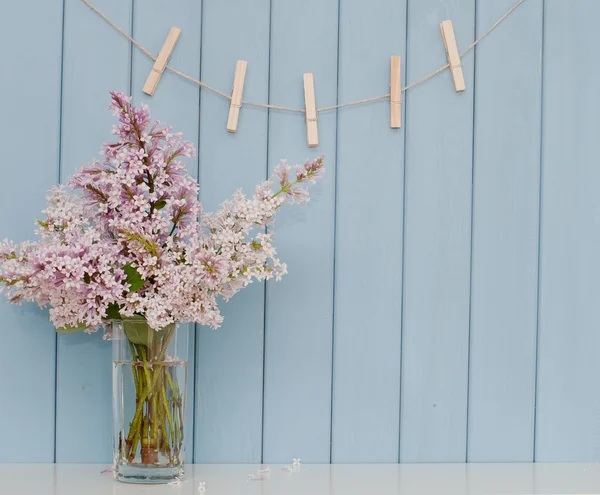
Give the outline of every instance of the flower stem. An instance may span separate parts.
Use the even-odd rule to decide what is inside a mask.
[[[169,368],[164,362],[169,343],[175,331],[176,325],[172,325],[162,339],[156,339],[151,345],[135,344],[129,341],[132,358],[132,368],[136,397],[136,408],[131,422],[126,440],[125,456],[128,462],[133,462],[136,456],[136,452],[141,443],[142,464],[156,464],[159,452],[168,457],[169,462],[173,462],[172,454],[178,455],[182,443],[183,433],[180,429],[183,425],[180,406],[181,400],[178,384],[176,378],[174,384]],[[173,413],[169,405],[169,397],[167,393],[167,383],[171,393],[171,401],[173,408]]]

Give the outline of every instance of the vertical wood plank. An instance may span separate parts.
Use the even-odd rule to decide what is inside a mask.
[[[406,95],[406,131],[407,135],[405,189],[404,294],[400,458],[401,462],[453,462],[466,460],[466,431],[467,415],[471,199],[473,120],[473,53],[462,60],[467,89],[462,93],[456,94],[448,70]],[[420,78],[445,61],[445,53],[439,29],[440,20],[452,18],[459,49],[473,41],[474,1],[433,0],[426,2],[412,0],[409,4],[408,31],[407,80],[412,81]]]
[[[135,0],[133,29],[136,39],[155,54],[161,49],[165,34],[173,26],[179,27],[182,32],[169,61],[172,66],[197,79],[200,77],[201,23],[202,2],[198,0],[171,0],[167,2],[160,0]],[[184,138],[193,143],[198,150],[199,102],[199,87],[168,71],[164,72],[154,96],[150,97],[143,93],[142,89],[153,63],[149,58],[135,48],[132,59],[132,93],[136,106],[145,101],[150,107],[152,118],[166,123],[173,128],[173,132],[183,132]],[[186,423],[187,430],[185,442],[187,463],[193,460],[193,448],[195,352],[194,354],[195,332],[192,325],[192,335],[189,336],[188,375]],[[189,172],[193,177],[198,178],[198,159],[188,159],[186,163]]]
[[[598,329],[598,302],[600,298],[598,244],[600,240],[600,196],[598,192],[600,169],[598,162],[598,137],[600,133],[600,95],[597,88],[600,75],[600,53],[597,48],[597,20],[600,15],[600,3],[592,0],[579,0],[572,2],[545,0],[544,55],[541,242],[536,455],[536,461],[600,461],[600,395],[598,391],[600,333]]]
[[[130,59],[129,43],[104,22],[79,0],[66,0],[65,12],[63,85],[61,176],[63,183],[81,164],[99,156],[102,142],[114,139],[110,132],[115,119],[108,110],[110,89],[129,93]],[[56,462],[109,462],[112,458],[112,378],[110,342],[102,341],[100,331],[92,336],[79,333],[58,335],[57,364],[57,423]],[[131,24],[131,1],[96,0],[95,5],[116,23],[128,31]]]
[[[303,115],[271,111],[269,121],[269,165],[274,167],[282,157],[293,163],[325,152],[327,175],[313,190],[312,200],[304,207],[292,205],[280,211],[276,225],[276,244],[281,258],[287,263],[289,273],[280,283],[267,283],[266,319],[263,462],[289,462],[292,457],[299,457],[308,462],[330,462],[330,452],[333,264],[334,226],[334,184],[336,157],[336,112],[326,112],[319,115],[319,147],[309,150],[304,139],[306,129]],[[303,2],[272,1],[270,101],[279,104],[303,109],[302,73],[313,72],[320,106],[336,103],[337,83],[337,52],[338,0],[307,0]]]
[[[195,443],[196,462],[261,462],[262,427],[263,345],[264,310],[264,284],[253,283],[220,308],[225,318],[222,327],[215,331],[199,327],[197,351],[196,427]],[[265,179],[267,155],[267,110],[242,105],[237,133],[231,134],[225,130],[229,107],[228,100],[203,90],[201,95],[200,178],[202,203],[207,211],[213,211],[240,186],[250,195],[255,185]],[[244,99],[265,102],[268,98],[269,56],[269,0],[236,0],[225,2],[205,2],[203,14],[202,74],[207,83],[226,89],[231,83],[235,63],[238,58],[249,62],[244,87]]]
[[[340,109],[338,119],[338,172],[337,177],[335,301],[332,444],[332,462],[397,462],[399,442],[400,367],[402,280],[402,236],[404,157],[404,130],[390,128],[389,101],[383,100],[371,104]],[[405,59],[406,1],[394,2],[392,6],[388,0],[376,0],[366,9],[362,0],[352,0],[341,5],[340,23],[339,97],[342,103],[386,92],[389,81],[390,55],[399,54]],[[359,284],[357,280],[357,266],[361,266]],[[375,166],[377,171],[366,169]]]
[[[533,458],[537,307],[537,275],[541,117],[541,78],[542,0],[532,0],[521,7],[494,34],[477,48],[476,56],[474,174],[471,310],[471,329],[468,443],[468,460],[480,462],[531,462]],[[477,0],[477,34],[481,34],[515,3],[511,0],[492,2]]]
[[[62,26],[63,0],[51,0],[38,5],[36,15],[31,17],[31,6],[22,2],[11,2],[4,5],[0,17],[0,44],[11,49],[3,49],[3,63],[0,72],[0,91],[3,96],[0,102],[0,133],[3,145],[2,177],[5,186],[0,197],[0,235],[19,242],[34,238],[34,220],[41,217],[47,190],[56,183],[58,175]],[[0,301],[0,333],[4,351],[0,368],[4,377],[0,382],[0,396],[3,402],[0,411],[0,436],[5,447],[0,450],[0,462],[52,462],[54,458],[55,360],[55,332],[46,312],[29,303],[19,306],[9,305],[3,295]],[[44,74],[44,85],[39,85],[39,74]],[[32,148],[32,138],[35,133],[35,149]]]

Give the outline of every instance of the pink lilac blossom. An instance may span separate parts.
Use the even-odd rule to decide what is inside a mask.
[[[323,157],[292,167],[284,161],[275,168],[274,177],[279,189],[274,192],[272,179],[259,184],[251,198],[239,190],[214,213],[204,213],[198,199],[199,185],[187,172],[182,159],[195,157],[194,147],[163,123],[151,121],[148,106],[133,107],[130,98],[120,93],[111,93],[111,109],[119,121],[112,130],[118,141],[105,144],[102,153],[104,160],[85,165],[70,178],[66,186],[56,186],[50,191],[44,220],[37,221],[40,240],[17,245],[7,240],[0,245],[0,283],[10,302],[35,301],[41,306],[50,306],[50,319],[57,328],[96,330],[107,318],[144,315],[152,328],[158,329],[177,321],[195,322],[217,328],[223,320],[218,305],[220,295],[227,300],[254,280],[280,279],[288,269],[277,257],[272,232],[266,230],[278,209],[286,202],[306,202],[310,199],[304,184],[313,183],[324,173]]]

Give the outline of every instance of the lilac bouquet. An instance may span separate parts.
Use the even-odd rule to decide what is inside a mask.
[[[287,270],[276,256],[272,234],[265,231],[278,208],[287,202],[306,202],[309,198],[304,183],[314,183],[324,172],[323,157],[292,167],[283,162],[274,171],[279,190],[272,191],[273,180],[258,185],[252,198],[247,198],[240,189],[214,213],[204,213],[198,199],[199,185],[187,172],[181,158],[195,156],[194,146],[159,122],[151,123],[148,106],[133,107],[129,98],[120,93],[112,93],[111,109],[119,122],[112,130],[119,140],[103,145],[104,160],[86,164],[69,179],[67,186],[56,186],[50,192],[44,220],[38,220],[40,241],[17,244],[5,240],[0,247],[0,282],[11,303],[34,300],[41,306],[50,306],[50,318],[59,331],[96,330],[104,320],[142,316],[154,330],[179,321],[195,322],[217,328],[223,320],[218,307],[218,295],[227,299],[254,280],[279,279]]]
[[[240,189],[214,213],[204,213],[198,199],[199,185],[187,172],[181,159],[196,156],[193,146],[160,122],[151,123],[148,107],[133,108],[129,97],[113,92],[110,106],[118,120],[113,132],[118,141],[103,145],[104,160],[84,165],[65,185],[52,188],[43,220],[38,221],[39,241],[17,244],[5,240],[0,246],[0,285],[12,304],[30,300],[50,308],[50,318],[59,332],[96,331],[101,325],[119,333],[113,340],[113,361],[115,476],[120,480],[163,482],[182,478],[186,366],[175,343],[178,322],[195,322],[217,328],[223,319],[218,306],[220,296],[227,300],[254,280],[280,279],[286,272],[286,265],[278,260],[271,232],[266,231],[277,210],[286,202],[304,203],[309,199],[305,184],[315,182],[324,173],[323,157],[292,167],[283,162],[275,169],[275,179],[259,183],[250,199]],[[135,391],[127,404],[127,389]]]

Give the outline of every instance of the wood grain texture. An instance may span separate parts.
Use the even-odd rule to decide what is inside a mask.
[[[110,26],[99,22],[95,15],[79,0],[66,0],[65,10],[62,129],[61,182],[65,180],[85,162],[99,156],[102,142],[112,140],[111,130],[114,120],[107,108],[110,102],[109,89],[129,93],[130,59],[129,45],[124,39],[115,36]],[[62,334],[58,336],[56,408],[56,462],[109,462],[112,458],[112,429],[111,408],[112,388],[111,343],[101,340],[101,332],[91,336],[80,332],[76,334]],[[131,24],[131,3],[100,0],[95,4],[121,26],[128,28]]]
[[[474,175],[470,356],[468,448],[468,461],[484,462],[533,461],[537,307],[537,278],[541,117],[541,76],[542,0],[533,0],[523,5],[518,15],[507,20],[506,29],[497,32],[476,50]],[[512,0],[504,0],[492,3],[481,0],[477,4],[477,33],[482,33],[513,4]]]
[[[221,308],[225,319],[221,328],[215,331],[205,328],[198,328],[195,448],[197,462],[260,462],[262,443],[262,414],[264,303],[264,284],[254,284],[238,294]],[[255,185],[266,179],[267,159],[267,111],[246,106],[241,113],[237,134],[225,133],[224,125],[228,116],[229,101],[214,94],[203,91],[201,97],[200,173],[201,198],[206,211],[213,211],[239,187],[252,194]],[[227,2],[206,2],[203,9],[203,28],[202,75],[210,83],[224,88],[231,84],[231,70],[238,58],[249,61],[244,90],[245,97],[252,100],[268,101],[269,51],[269,0],[237,0]]]
[[[133,31],[138,39],[146,46],[152,46],[154,51],[161,47],[163,33],[172,25],[178,26],[182,32],[176,47],[171,56],[169,63],[196,78],[200,78],[201,22],[202,1],[194,0],[171,0],[167,3],[161,0],[135,0]],[[197,86],[167,71],[162,76],[159,87],[152,98],[142,92],[145,79],[152,65],[152,61],[139,51],[133,51],[131,84],[134,103],[138,105],[143,102],[149,105],[153,119],[165,122],[172,127],[174,132],[182,132],[185,139],[192,142],[198,150],[199,108],[199,90]],[[186,436],[185,445],[187,463],[193,460],[194,443],[193,439],[195,374],[195,333],[193,325],[189,336],[188,371],[188,401],[186,413]],[[185,160],[188,171],[193,177],[198,178],[198,158]]]
[[[404,131],[390,128],[389,101],[383,100],[359,107],[340,109],[338,117],[338,168],[337,176],[335,302],[332,437],[332,462],[397,462],[399,442],[400,367],[402,282],[402,236],[404,161]],[[390,68],[390,54],[405,53],[406,2],[396,2],[383,19],[380,13],[390,5],[386,0],[377,0],[367,12],[361,0],[343,3],[340,13],[339,97],[341,101],[360,99],[363,95],[384,93]]]
[[[452,85],[450,73],[446,72],[416,89],[406,97],[406,150],[404,250],[404,296],[401,404],[400,462],[458,462],[466,460],[466,443],[470,277],[472,148],[473,130],[473,54],[463,59],[463,69],[468,88],[457,95]],[[445,18],[453,19],[456,36],[460,45],[465,46],[473,40],[474,2],[450,2],[443,0],[424,2],[414,0],[409,3],[408,32],[407,80],[417,80],[445,59],[444,47],[440,40],[439,21]]]
[[[541,237],[536,455],[536,461],[555,461],[600,460],[600,395],[598,391],[600,334],[597,327],[600,267],[597,245],[600,240],[600,197],[598,193],[600,170],[598,163],[598,137],[600,133],[600,95],[597,82],[600,75],[600,53],[595,42],[600,3],[590,0],[567,2],[546,0],[545,11]]]
[[[304,120],[295,114],[271,111],[269,121],[268,158],[271,172],[280,159],[286,158],[292,163],[303,162],[308,157],[325,154],[327,171],[324,178],[312,191],[311,202],[303,207],[288,207],[279,212],[275,230],[278,252],[288,265],[289,272],[280,283],[267,283],[266,320],[263,455],[264,462],[289,462],[294,457],[310,462],[330,462],[331,387],[334,221],[334,180],[336,172],[336,124],[334,111],[319,115],[319,147],[308,151],[305,140],[297,139],[306,132]],[[270,77],[270,100],[286,106],[303,107],[302,73],[311,72],[315,74],[315,90],[322,105],[335,104],[337,91],[337,54],[338,0],[308,0],[303,2],[274,1],[271,14]]]
[[[0,141],[3,151],[1,170],[4,187],[0,199],[0,238],[8,237],[19,242],[32,238],[35,219],[41,218],[40,210],[45,206],[46,190],[56,182],[58,173],[62,28],[63,0],[51,0],[40,5],[36,16],[30,18],[30,7],[25,2],[2,6],[0,17],[0,40],[3,56],[0,72],[0,116]],[[54,461],[55,359],[55,335],[47,313],[30,304],[11,306],[3,296],[0,305],[0,331],[3,353],[0,369],[3,377],[0,381],[0,436],[5,447],[0,450],[0,462],[50,462]],[[30,144],[35,133],[35,150]],[[45,41],[40,47],[38,42],[42,37]]]

